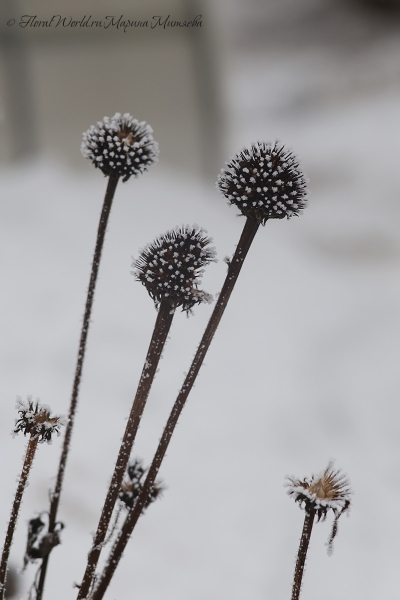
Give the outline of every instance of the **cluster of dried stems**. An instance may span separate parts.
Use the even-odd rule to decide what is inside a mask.
[[[294,156],[281,145],[258,142],[233,158],[218,180],[218,188],[245,217],[245,224],[233,257],[228,262],[228,271],[217,301],[186,377],[172,409],[152,462],[147,472],[137,462],[129,466],[133,445],[176,309],[189,311],[195,304],[209,300],[209,296],[198,289],[200,268],[212,261],[214,255],[202,230],[193,228],[170,231],[147,248],[136,263],[136,276],[146,287],[158,310],[153,332],[111,480],[81,583],[78,587],[77,600],[103,598],[135,526],[144,509],[158,496],[161,488],[156,479],[180,415],[195,381],[224,312],[252,242],[260,226],[271,219],[297,216],[306,203],[306,181]],[[66,428],[55,486],[51,493],[47,528],[39,516],[30,522],[25,562],[40,560],[40,565],[30,592],[30,599],[43,600],[47,572],[52,549],[60,543],[58,513],[60,498],[75,419],[94,296],[107,225],[119,178],[126,182],[131,176],[136,177],[157,160],[158,148],[152,137],[150,127],[118,112],[112,119],[105,118],[85,134],[82,152],[109,178],[99,223],[74,376],[68,418],[50,417],[50,411],[30,401],[18,408],[21,417],[14,430],[30,434],[25,460],[12,509],[0,567],[0,600],[4,599],[8,559],[20,505],[36,449],[39,441],[50,441],[52,433],[66,423]],[[330,495],[321,498],[315,482],[291,480],[289,494],[307,509],[295,572],[292,600],[298,600],[306,555],[315,516],[324,519],[329,508],[336,514],[331,542],[336,533],[338,516],[349,506],[347,483],[330,465],[323,475],[331,487]],[[117,533],[102,572],[96,572],[100,556],[111,530]],[[119,528],[111,525],[118,501],[124,501],[127,509],[125,520]],[[124,484],[126,472],[131,478]]]

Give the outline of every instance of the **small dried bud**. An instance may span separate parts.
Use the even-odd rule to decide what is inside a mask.
[[[39,516],[29,521],[28,528],[28,536],[26,549],[24,559],[24,570],[29,562],[35,562],[36,559],[42,559],[46,557],[54,547],[61,543],[60,537],[60,533],[64,526],[61,522],[57,523],[53,532],[47,532],[42,535],[43,528],[46,526],[42,520],[40,514]]]
[[[112,118],[106,117],[83,134],[83,141],[81,147],[81,151],[84,157],[90,159],[96,167],[100,169],[107,176],[111,175],[123,177],[124,183],[132,176],[136,177],[147,170],[150,165],[156,163],[159,151],[158,146],[152,136],[152,128],[144,122],[139,122],[127,113],[123,115],[116,113]]]
[[[30,434],[32,439],[37,438],[40,443],[46,442],[51,443],[52,435],[55,433],[60,436],[60,428],[68,422],[65,416],[57,416],[51,417],[50,411],[50,407],[46,405],[41,405],[39,401],[33,402],[32,398],[28,397],[27,401],[23,401],[21,398],[17,398],[16,407],[20,417],[15,421],[14,434],[21,431],[25,434]]]
[[[132,509],[136,500],[142,489],[142,479],[147,470],[143,468],[141,460],[136,459],[132,464],[128,466],[127,473],[128,477],[122,484],[120,493],[119,494],[119,498],[128,509]],[[146,502],[145,507],[146,508],[160,496],[165,489],[162,483],[156,480],[152,487],[149,497]]]
[[[227,169],[222,171],[218,178],[217,187],[225,196],[231,204],[235,204],[244,216],[253,218],[264,225],[268,219],[274,218],[281,219],[285,217],[289,218],[297,214],[306,206],[306,178],[300,169],[296,157],[282,145],[258,142],[238,153],[227,165]]]
[[[152,243],[145,247],[138,259],[133,264],[135,278],[144,285],[157,306],[163,301],[168,301],[173,309],[181,307],[183,311],[189,311],[196,304],[212,301],[212,297],[205,292],[198,289],[203,271],[203,267],[210,263],[215,261],[215,249],[208,246],[212,241],[200,227],[194,225],[174,229],[159,237]]]
[[[294,499],[307,513],[314,512],[318,521],[325,520],[329,509],[333,512],[335,516],[331,533],[328,542],[328,554],[332,554],[333,541],[336,536],[338,528],[338,520],[342,514],[350,508],[352,491],[347,476],[340,471],[333,468],[333,462],[330,462],[324,472],[317,476],[313,475],[310,479],[306,479],[300,480],[294,477],[287,477],[286,485],[288,495]]]

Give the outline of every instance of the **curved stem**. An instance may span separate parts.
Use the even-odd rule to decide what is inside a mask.
[[[315,515],[315,510],[310,506],[308,514],[306,511],[302,534],[299,547],[295,570],[291,600],[298,600],[300,596],[301,587],[307,553],[312,531]]]
[[[98,273],[104,241],[106,231],[110,212],[115,192],[119,178],[118,176],[110,176],[109,178],[99,223],[90,279],[89,284],[82,327],[79,346],[69,411],[68,416],[69,420],[66,428],[55,487],[51,497],[49,516],[49,532],[53,532],[57,519],[57,515],[60,497],[75,418],[82,372],[86,349],[87,339]],[[40,576],[36,594],[36,600],[42,600],[44,586],[49,556],[49,555],[42,560]]]
[[[229,267],[225,281],[210,319],[184,382],[173,407],[141,491],[132,510],[128,515],[117,539],[111,551],[100,580],[92,596],[92,600],[101,600],[117,567],[130,536],[142,512],[161,465],[180,415],[200,369],[225,309],[238,277],[246,256],[260,224],[256,220],[248,218],[246,222],[236,250]]]
[[[135,397],[119,452],[113,475],[103,508],[92,548],[89,553],[87,566],[78,595],[78,599],[86,598],[89,594],[96,568],[105,539],[115,505],[117,501],[136,435],[151,387],[172,322],[174,312],[168,302],[162,302],[159,309],[151,340]]]
[[[5,585],[7,572],[8,560],[16,524],[21,503],[23,495],[27,482],[29,473],[32,465],[38,442],[38,436],[34,437],[30,437],[27,448],[24,462],[18,485],[13,504],[3,549],[0,567],[0,600],[5,599]]]

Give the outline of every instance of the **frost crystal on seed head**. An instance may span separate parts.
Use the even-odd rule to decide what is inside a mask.
[[[300,169],[296,157],[282,145],[276,142],[274,144],[258,142],[238,153],[227,165],[227,169],[221,171],[221,175],[218,176],[217,187],[231,203],[236,205],[244,216],[253,218],[264,225],[268,219],[297,216],[306,204],[306,178]]]
[[[170,231],[159,237],[143,249],[139,257],[133,264],[135,278],[144,285],[157,307],[163,301],[167,301],[173,309],[181,307],[183,311],[189,311],[196,304],[212,301],[212,297],[204,291],[198,289],[203,271],[203,267],[211,262],[215,262],[215,249],[208,245],[213,241],[205,235],[205,231],[195,226],[183,226]]]
[[[30,434],[32,438],[37,438],[42,443],[46,441],[50,444],[53,433],[60,435],[60,428],[67,424],[67,417],[57,415],[52,417],[49,405],[41,405],[38,400],[34,402],[30,396],[25,402],[18,396],[16,403],[16,407],[20,417],[15,422],[15,426],[13,432],[15,434],[21,431],[25,434]]]
[[[144,122],[139,122],[127,113],[123,115],[116,113],[112,118],[105,117],[83,134],[81,149],[83,156],[90,159],[96,168],[100,168],[105,175],[121,176],[125,182],[132,176],[136,177],[147,170],[149,166],[157,162],[159,150],[158,145],[154,140],[152,134],[152,128]]]

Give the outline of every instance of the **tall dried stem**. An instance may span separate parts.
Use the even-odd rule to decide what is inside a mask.
[[[112,478],[91,549],[88,556],[88,561],[82,584],[79,589],[78,598],[86,598],[89,593],[99,558],[106,536],[115,505],[117,501],[136,435],[144,409],[173,319],[174,311],[168,302],[164,301],[160,305],[151,340],[135,397],[126,427]]]
[[[144,508],[166,452],[179,418],[205,357],[223,314],[232,292],[251,244],[258,230],[260,223],[256,220],[249,217],[246,222],[237,247],[229,266],[227,275],[221,291],[188,373],[173,407],[148,473],[141,492],[133,508],[128,515],[117,539],[111,551],[104,570],[92,596],[92,600],[101,600],[118,565],[130,536]],[[86,596],[78,596],[83,599]]]
[[[302,534],[300,541],[297,559],[296,562],[292,593],[291,600],[299,600],[303,575],[304,571],[306,558],[310,540],[314,522],[315,514],[315,510],[313,507],[309,507],[308,511],[305,512],[305,516]]]
[[[93,260],[80,339],[76,366],[68,417],[69,419],[64,438],[55,487],[51,495],[49,515],[49,533],[53,532],[57,521],[57,515],[64,476],[76,414],[80,386],[89,328],[96,285],[102,252],[108,221],[116,188],[119,180],[119,176],[110,176],[108,182],[99,223]],[[42,600],[44,586],[49,558],[49,555],[43,559],[36,595],[36,600]]]
[[[37,435],[30,437],[27,448],[23,466],[19,480],[13,504],[3,549],[0,567],[0,600],[4,600],[5,596],[5,585],[7,573],[7,569],[9,556],[17,520],[22,499],[24,492],[39,440]]]

